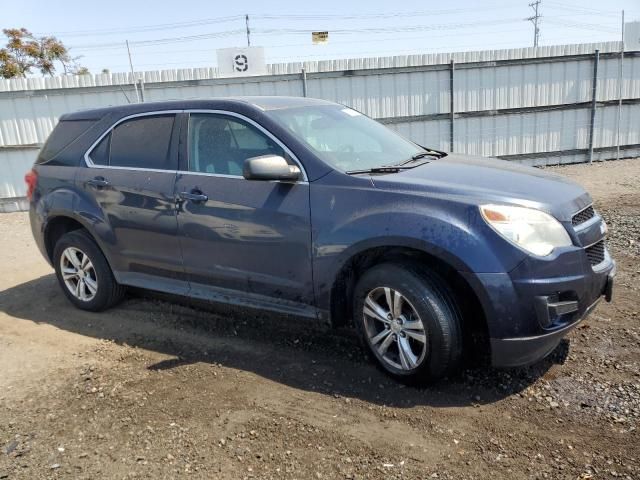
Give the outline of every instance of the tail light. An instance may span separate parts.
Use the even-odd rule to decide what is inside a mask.
[[[36,170],[32,169],[26,174],[24,178],[27,185],[27,190],[26,195],[28,200],[31,200],[33,194],[37,184],[38,175]]]

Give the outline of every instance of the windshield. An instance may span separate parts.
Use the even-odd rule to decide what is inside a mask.
[[[379,123],[352,109],[337,105],[324,105],[272,110],[265,112],[283,126],[309,147],[322,159],[338,170],[344,171],[363,170],[400,163],[425,150]]]

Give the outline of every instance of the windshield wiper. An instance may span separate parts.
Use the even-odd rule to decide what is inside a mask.
[[[411,160],[416,160],[422,158],[423,158],[426,156],[436,156],[435,153],[435,152],[426,151],[413,155],[411,158]]]
[[[425,157],[429,156],[437,158],[440,158],[445,155],[447,155],[441,152],[428,151],[424,151],[414,155],[409,159],[397,164],[397,166],[404,166],[406,165],[414,162]]]
[[[405,165],[406,162],[396,165],[390,165],[375,167],[369,169],[353,170],[344,172],[349,175],[361,174],[370,173],[378,173],[382,174],[389,173],[396,173],[402,170],[405,170],[417,167],[425,164],[429,161],[425,161],[418,164],[412,165]],[[415,160],[417,160],[423,157],[420,157]],[[413,162],[413,159],[409,161]]]
[[[445,152],[443,152],[426,149],[424,150],[426,151],[415,154],[409,159],[397,164],[379,166],[368,169],[352,170],[344,172],[349,175],[372,173],[396,173],[402,170],[413,168],[429,163],[429,161],[425,161],[412,165],[408,165],[428,156],[430,157],[441,158],[447,155]]]
[[[403,169],[403,168],[399,166],[395,166],[385,166],[375,167],[368,169],[352,170],[344,172],[349,175],[361,174],[370,173],[396,173]]]
[[[433,156],[437,158],[442,158],[447,156],[448,155],[445,151],[440,151],[428,148],[418,144],[415,144],[419,147],[426,151],[422,152],[416,155],[422,155],[422,153]]]

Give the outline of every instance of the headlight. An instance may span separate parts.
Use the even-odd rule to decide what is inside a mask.
[[[547,256],[557,247],[570,246],[572,242],[565,228],[552,216],[539,210],[521,207],[501,205],[481,205],[480,210],[485,221],[502,236],[516,245],[538,256]]]

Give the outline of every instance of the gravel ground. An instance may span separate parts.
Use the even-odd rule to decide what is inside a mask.
[[[152,296],[133,294],[110,312],[95,314],[76,310],[62,297],[51,270],[36,250],[25,213],[0,215],[0,265],[0,478],[220,478],[381,479],[548,478],[553,479],[640,478],[640,336],[639,319],[640,235],[640,159],[552,169],[588,187],[610,228],[610,248],[619,265],[614,303],[601,303],[587,321],[569,335],[549,358],[532,367],[505,371],[468,367],[456,377],[422,389],[406,387],[393,382],[368,363],[349,330],[325,331],[294,318],[273,317],[247,311],[193,308],[186,302],[169,302]]]

